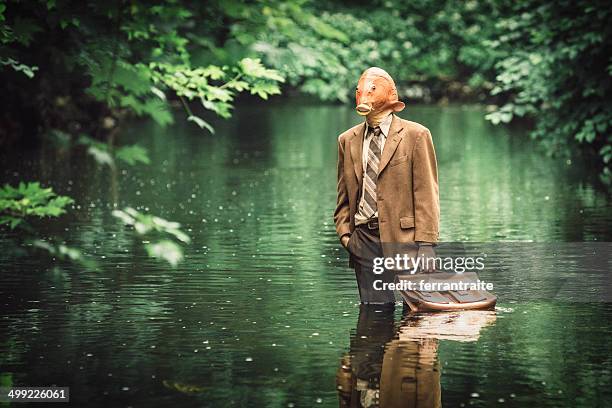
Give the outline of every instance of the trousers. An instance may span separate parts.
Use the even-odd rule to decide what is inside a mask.
[[[393,271],[385,269],[380,273],[374,273],[374,258],[384,258],[378,229],[370,229],[365,225],[359,225],[355,229],[349,240],[347,247],[354,267],[360,298],[362,304],[382,304],[395,303],[395,296],[394,291],[387,289],[383,289],[383,283],[390,283],[394,282],[395,274]]]

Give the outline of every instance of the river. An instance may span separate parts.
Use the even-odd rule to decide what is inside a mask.
[[[529,270],[530,284],[518,290],[512,283],[525,278],[512,270],[485,273],[496,285],[497,311],[448,315],[409,315],[399,305],[394,309],[360,309],[354,276],[335,234],[332,215],[335,204],[336,136],[360,120],[350,107],[283,103],[238,106],[231,120],[215,122],[216,135],[205,134],[192,124],[180,123],[165,129],[138,120],[123,129],[117,140],[126,143],[138,142],[149,149],[152,165],[120,166],[113,172],[81,154],[50,147],[18,153],[3,152],[1,181],[38,180],[75,199],[77,207],[61,218],[41,224],[44,234],[59,234],[97,260],[102,270],[90,271],[75,265],[57,265],[41,256],[16,256],[12,251],[2,250],[0,280],[0,385],[68,385],[74,406],[203,406],[330,407],[358,395],[364,405],[380,402],[389,406],[397,391],[426,407],[440,398],[444,406],[601,406],[612,397],[612,307],[606,303],[537,295],[562,279],[546,268]],[[425,124],[432,132],[439,164],[442,240],[496,243],[520,241],[518,249],[539,243],[608,242],[612,237],[611,197],[586,175],[588,165],[549,159],[530,143],[524,129],[495,127],[485,121],[480,107],[409,106],[400,116]],[[111,214],[114,202],[180,222],[192,241],[185,249],[185,260],[175,268],[146,256],[140,241]],[[0,237],[3,248],[8,248],[8,236]]]

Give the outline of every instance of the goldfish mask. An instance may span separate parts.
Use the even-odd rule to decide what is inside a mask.
[[[366,116],[368,123],[372,125],[377,125],[389,114],[393,112],[400,112],[405,108],[405,104],[399,100],[394,81],[388,73],[382,69],[377,67],[372,67],[364,71],[359,80],[356,91],[356,110],[359,115]]]

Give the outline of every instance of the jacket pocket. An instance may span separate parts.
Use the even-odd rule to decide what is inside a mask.
[[[415,228],[415,224],[414,217],[401,217],[400,220],[400,227],[403,229]]]
[[[355,238],[356,234],[358,230],[356,228],[355,231],[350,235],[349,240],[347,244],[344,248],[346,249],[348,253],[352,255],[353,253],[352,249],[351,251],[351,246]]]

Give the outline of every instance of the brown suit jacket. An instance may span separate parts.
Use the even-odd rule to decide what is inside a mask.
[[[439,234],[439,201],[437,163],[431,133],[427,128],[418,123],[402,119],[394,115],[381,157],[377,187],[377,203],[379,218],[381,243],[405,244],[417,241],[437,243]],[[362,148],[365,123],[361,123],[338,136],[337,191],[337,204],[334,215],[335,226],[339,237],[353,232],[355,228],[354,217],[357,211],[361,193],[363,172],[362,157]],[[386,257],[396,255],[384,253]]]

